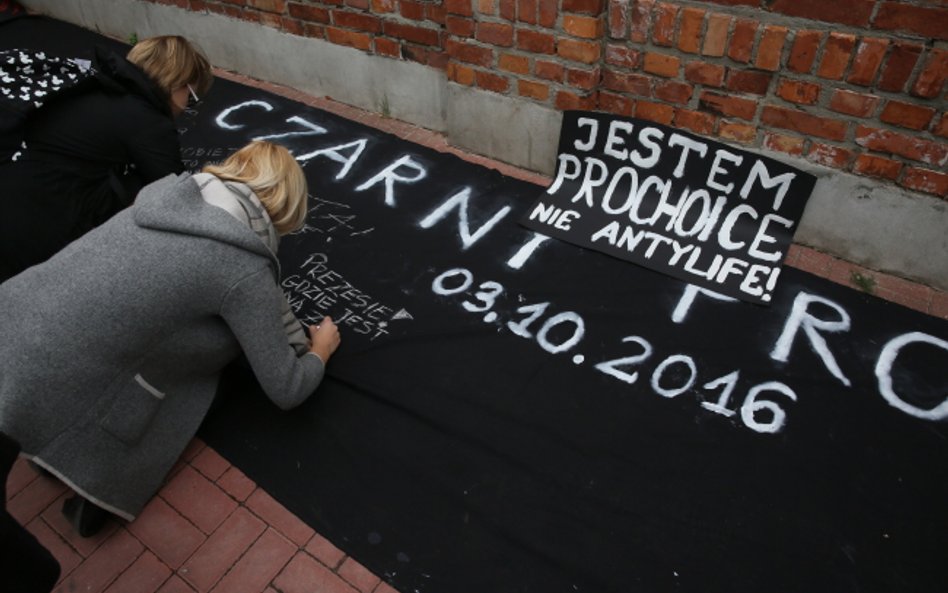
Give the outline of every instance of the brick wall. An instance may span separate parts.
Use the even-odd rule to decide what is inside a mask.
[[[592,109],[649,119],[751,147],[763,147],[944,198],[948,196],[948,122],[945,83],[948,73],[948,0],[427,0],[150,0],[193,10],[216,12],[395,59],[410,60],[443,70],[450,81],[562,109]]]

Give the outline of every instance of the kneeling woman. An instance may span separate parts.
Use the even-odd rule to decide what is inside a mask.
[[[168,176],[143,188],[134,205],[76,241],[48,261],[27,270],[0,286],[0,431],[21,443],[24,455],[65,482],[79,494],[65,510],[84,536],[96,531],[100,508],[132,521],[159,487],[203,420],[214,397],[221,369],[243,351],[265,393],[279,408],[290,409],[306,400],[320,383],[326,363],[339,344],[339,333],[331,318],[309,328],[310,343],[289,311],[278,283],[277,236],[298,229],[305,221],[307,190],[302,170],[285,148],[266,142],[253,142],[217,166],[206,167],[204,174]]]

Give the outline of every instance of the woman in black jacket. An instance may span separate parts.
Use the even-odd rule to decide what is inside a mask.
[[[124,57],[97,47],[92,64],[92,75],[39,108],[24,125],[25,147],[11,160],[0,164],[0,282],[51,256],[61,248],[129,205],[143,186],[166,175],[183,171],[177,130],[173,119],[210,88],[212,76],[207,58],[182,36],[164,36],[142,40]]]

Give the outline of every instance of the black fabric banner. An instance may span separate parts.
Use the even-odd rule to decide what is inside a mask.
[[[815,183],[815,177],[776,160],[649,121],[589,112],[569,111],[563,114],[556,178],[520,222],[534,230],[627,260],[723,294],[756,303],[769,303],[794,233]]]
[[[519,226],[541,188],[256,89],[219,80],[199,111],[182,120],[183,157],[191,168],[223,157],[252,138],[267,138],[287,145],[304,165],[313,198],[307,228],[282,243],[283,284],[300,317],[315,320],[328,313],[338,320],[344,340],[318,392],[302,407],[284,414],[266,400],[247,369],[235,363],[222,384],[223,405],[204,425],[202,437],[302,519],[400,591],[457,593],[688,592],[943,592],[948,578],[948,384],[948,323],[786,267],[767,307],[756,306]]]

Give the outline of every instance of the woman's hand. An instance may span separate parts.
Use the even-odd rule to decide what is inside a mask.
[[[341,340],[337,326],[328,315],[317,325],[313,325],[309,327],[309,332],[311,340],[310,351],[318,356],[325,364],[339,346]]]

